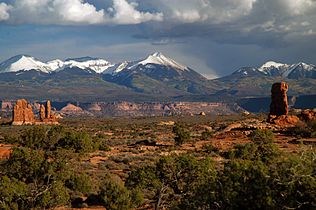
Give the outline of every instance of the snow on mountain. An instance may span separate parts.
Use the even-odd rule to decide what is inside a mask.
[[[172,59],[167,57],[161,53],[159,52],[155,52],[146,58],[142,60],[135,61],[129,62],[125,61],[123,62],[112,66],[103,72],[104,74],[108,74],[115,75],[125,70],[129,71],[131,70],[135,70],[139,67],[142,67],[138,69],[140,69],[143,71],[149,70],[155,68],[154,64],[155,65],[165,66],[170,68],[170,67],[178,71],[189,71],[189,68],[185,66],[180,64]]]
[[[13,72],[24,71],[35,70],[40,71],[46,73],[50,73],[56,71],[60,71],[66,68],[70,68],[77,67],[81,69],[90,69],[97,73],[101,73],[113,65],[109,62],[103,59],[99,59],[87,57],[70,59],[63,61],[59,59],[52,60],[45,63],[40,61],[33,57],[25,55],[18,55],[7,60],[0,64],[0,73]]]
[[[286,64],[274,62],[275,61],[269,61],[265,63],[260,67],[258,69],[259,71],[263,71],[263,72],[268,69],[273,68],[278,68],[286,65]]]
[[[269,61],[265,63],[260,67],[259,66],[258,70],[266,75],[272,76],[276,76],[283,75],[283,73],[287,71],[290,65],[276,62],[272,61]]]
[[[147,58],[143,60],[138,62],[135,66],[142,65],[146,66],[146,65],[150,64],[154,64],[168,66],[176,69],[184,71],[189,69],[188,68],[188,67],[182,65],[178,63],[172,59],[167,57],[161,53],[159,52],[155,52],[147,57]],[[131,68],[133,68],[132,66]]]
[[[315,78],[316,76],[316,66],[311,64],[307,64],[302,62],[296,64],[292,64],[292,65],[280,63],[272,61],[268,61],[261,66],[257,68],[255,67],[245,67],[241,68],[232,74],[234,75],[238,75],[242,77],[264,76],[279,76],[285,78],[293,79],[306,78]]]
[[[62,60],[56,59],[48,62],[47,61],[47,65],[52,69],[50,70],[54,71],[58,69],[60,69],[64,66],[64,62]]]
[[[64,62],[64,66],[62,68],[68,67],[73,68],[73,67],[77,67],[81,69],[90,69],[96,72],[97,73],[101,73],[103,72],[114,65],[107,61],[103,59],[97,59],[93,58],[87,59],[90,57],[86,57],[84,58],[72,59],[68,59]]]
[[[25,55],[17,55],[7,60],[0,64],[0,73],[24,71],[35,70],[46,73],[49,73],[61,71],[67,68],[72,68],[76,67],[84,70],[88,70],[88,72],[93,72],[114,75],[124,72],[142,71],[148,73],[157,75],[162,74],[168,75],[167,72],[181,75],[186,72],[190,72],[189,68],[171,59],[159,52],[155,52],[144,59],[136,61],[117,63],[119,64],[112,64],[106,60],[98,58],[87,57],[75,58],[71,58],[64,60],[57,59],[49,61],[45,63],[31,56]],[[254,67],[244,67],[233,73],[235,75],[243,77],[266,76],[280,76],[286,78],[296,79],[301,78],[316,78],[316,65],[308,64],[302,62],[290,65],[272,61],[268,61],[258,68]],[[168,71],[173,68],[173,71]]]
[[[27,71],[32,70],[36,70],[41,71],[47,73],[49,73],[51,70],[50,66],[49,66],[45,63],[42,62],[38,60],[33,57],[25,55],[20,55],[13,57],[0,64],[0,71],[1,73],[10,72]]]
[[[115,75],[124,70],[124,69],[128,69],[132,64],[133,66],[133,62],[129,62],[125,61],[124,62],[113,65],[104,71],[103,74],[106,74]]]

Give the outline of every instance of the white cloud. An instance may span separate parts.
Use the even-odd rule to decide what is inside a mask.
[[[191,1],[175,0],[172,1],[168,0],[161,0],[161,2],[165,7],[169,9],[170,14],[175,20],[187,23],[206,21],[210,23],[223,23],[231,21],[247,15],[250,13],[256,0],[189,0]]]
[[[126,0],[113,0],[113,6],[107,9],[98,9],[91,3],[86,2],[86,0],[15,0],[12,6],[11,16],[9,21],[9,15],[7,12],[6,4],[2,3],[0,6],[0,19],[7,20],[12,23],[24,23],[47,24],[67,25],[86,24],[136,24],[149,21],[161,21],[163,18],[163,13],[157,13],[143,12],[137,10],[138,4],[134,3],[130,3]]]
[[[175,18],[180,20],[186,23],[194,23],[194,22],[206,20],[209,17],[206,15],[203,16],[203,18],[198,10],[185,10],[181,11],[181,10],[176,9],[175,8],[174,13]]]
[[[53,9],[63,21],[77,23],[85,23],[94,24],[103,23],[104,21],[104,10],[102,9],[98,11],[96,10],[95,6],[92,5],[88,3],[85,3],[81,0],[56,0],[52,1]]]
[[[6,4],[7,3],[0,3],[0,21],[2,21],[6,20],[10,18],[9,10],[12,8],[11,6]]]
[[[104,20],[104,10],[97,10],[93,4],[86,3],[82,0],[15,0],[11,14],[10,23],[25,23],[48,24],[93,24],[102,23]]]
[[[109,11],[114,12],[113,18],[112,18],[111,22],[118,24],[136,24],[153,20],[154,21],[162,21],[163,19],[163,15],[162,13],[158,13],[140,12],[135,8],[139,5],[135,3],[129,3],[125,0],[114,0],[113,3],[113,8],[110,8]]]
[[[280,1],[287,9],[288,13],[292,14],[293,15],[302,15],[316,8],[316,1],[314,0],[280,0]]]

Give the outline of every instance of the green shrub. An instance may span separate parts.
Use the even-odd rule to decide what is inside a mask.
[[[273,143],[274,139],[274,135],[272,131],[268,130],[256,130],[250,134],[250,138],[252,141],[252,143],[240,144],[235,146],[232,150],[228,151],[227,156],[228,158],[233,159],[237,158],[239,159],[257,161],[262,161],[266,163],[273,161],[273,160],[281,155],[281,153],[278,149]]]
[[[265,129],[260,129],[253,131],[250,135],[250,139],[255,143],[259,145],[262,144],[268,144],[273,143],[275,137],[273,132],[271,130]]]
[[[75,192],[83,193],[83,194],[87,195],[92,192],[93,188],[93,184],[91,178],[87,174],[81,173],[75,173],[77,174],[73,174],[69,177],[71,178],[67,180],[65,184],[68,188]]]
[[[264,163],[260,161],[239,160],[235,160],[229,162],[226,164],[222,175],[219,181],[221,184],[221,188],[217,190],[217,198],[220,202],[220,208],[225,209],[271,209],[275,204],[273,201],[273,197],[272,191],[267,184],[269,180],[269,172],[268,168]]]
[[[6,176],[4,176],[0,178],[0,209],[17,209],[15,210],[21,209],[25,209],[27,204],[27,201],[26,201],[28,193],[27,185],[25,183],[14,178],[10,178]]]
[[[173,133],[176,135],[174,139],[177,146],[178,145],[183,145],[181,144],[185,143],[189,141],[191,137],[190,132],[186,130],[183,126],[177,123],[176,123],[173,128]]]
[[[57,143],[58,147],[59,147],[67,149],[71,149],[79,153],[86,153],[94,151],[96,146],[92,140],[92,139],[87,133],[81,132],[67,132],[63,138],[59,140],[58,145]]]
[[[205,152],[210,154],[211,153],[218,153],[219,151],[219,149],[213,145],[211,144],[205,144],[204,146],[203,144],[202,150]]]
[[[39,126],[35,126],[25,131],[18,140],[18,143],[22,146],[30,148],[37,149],[54,150],[57,143],[63,136],[64,134],[64,128],[60,126],[49,127]]]
[[[110,179],[105,180],[101,187],[100,191],[99,196],[104,206],[108,209],[114,210],[119,209],[117,210],[126,209],[130,209],[133,207],[130,192],[125,188],[123,182],[119,180]]]
[[[202,132],[201,136],[201,140],[207,140],[211,137],[212,137],[214,133],[212,131],[206,130]]]
[[[102,151],[108,152],[112,150],[111,147],[109,147],[106,143],[102,142],[99,142],[98,147],[99,150]]]
[[[260,160],[240,159],[234,159],[225,163],[224,168],[218,170],[219,174],[215,180],[211,179],[206,182],[200,182],[200,184],[191,196],[187,197],[187,202],[182,204],[178,209],[315,209],[316,205],[316,176],[315,172],[316,164],[316,157],[313,149],[299,154],[285,154],[283,153],[272,161],[267,163]]]
[[[71,150],[74,150],[75,152],[82,153],[91,152],[98,148],[100,144],[94,143],[90,135],[84,132],[80,132],[68,130],[61,126],[46,127],[42,126],[35,126],[23,132],[21,136],[13,138],[15,142],[24,147],[35,149],[39,149],[51,151],[54,151],[60,148]]]
[[[36,150],[20,147],[22,148],[14,148],[10,158],[1,165],[2,173],[9,178],[2,180],[5,181],[9,179],[12,184],[10,192],[7,188],[5,184],[0,184],[0,192],[5,191],[12,194],[6,196],[4,200],[12,200],[12,203],[16,203],[19,209],[44,208],[50,208],[67,204],[70,198],[69,191],[64,184],[70,169],[69,166],[70,161],[68,158],[69,152],[66,154],[60,151],[52,152],[46,152],[42,150]],[[72,167],[76,166],[73,163]]]
[[[304,138],[315,138],[316,136],[316,121],[312,121],[305,124],[301,124],[289,129],[289,131],[292,135]]]
[[[165,157],[159,159],[154,166],[147,166],[135,170],[130,173],[126,183],[127,189],[141,189],[146,196],[146,198],[152,200],[155,204],[156,208],[170,208],[175,207],[181,204],[182,207],[192,202],[188,202],[188,196],[192,194],[198,187],[202,183],[206,183],[215,177],[216,173],[214,169],[213,162],[209,159],[201,160],[189,155]]]
[[[230,159],[239,159],[257,161],[262,161],[266,163],[271,162],[273,162],[275,158],[280,157],[281,153],[275,145],[271,143],[269,144],[263,144],[259,145],[252,143],[248,143],[246,144],[242,144],[236,145],[233,149],[229,151],[227,157]]]

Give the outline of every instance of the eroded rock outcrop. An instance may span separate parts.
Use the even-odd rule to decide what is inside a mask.
[[[39,119],[35,119],[35,115],[33,111],[32,105],[28,103],[25,99],[19,99],[21,100],[17,100],[16,104],[13,109],[13,116],[12,125],[23,125],[44,124],[58,124],[58,122],[56,118],[56,115],[51,113],[51,108],[50,101],[47,101],[45,105],[40,105],[39,115]]]
[[[273,118],[273,123],[276,125],[283,127],[291,127],[302,123],[300,119],[297,116],[293,115],[283,115],[279,116],[274,119]]]
[[[54,116],[51,115],[51,102],[48,100],[46,103],[46,108],[45,106],[46,111],[45,109],[46,119],[50,119]]]
[[[46,117],[45,110],[45,106],[44,105],[40,105],[40,120],[44,120]]]
[[[40,119],[43,124],[58,124],[56,115],[52,113],[51,108],[51,103],[49,100],[45,103],[45,107],[44,105],[41,105],[40,112]]]
[[[271,93],[271,97],[270,114],[268,115],[275,116],[288,115],[288,102],[287,97],[288,85],[284,82],[280,82],[282,83],[276,83],[272,85]]]
[[[280,82],[282,83],[276,83],[272,85],[271,94],[271,100],[270,111],[268,121],[269,122],[282,127],[294,126],[302,122],[300,120],[297,116],[293,115],[288,115],[289,111],[288,104],[287,96],[288,86],[285,82]]]
[[[16,104],[13,109],[13,118],[12,125],[27,125],[34,124],[35,120],[34,115],[32,108],[32,105],[28,103],[25,99],[19,99],[21,100],[17,100]]]

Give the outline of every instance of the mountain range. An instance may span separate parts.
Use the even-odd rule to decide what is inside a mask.
[[[316,94],[316,65],[300,62],[296,64],[285,64],[269,61],[259,67],[243,67],[225,77],[209,80],[191,68],[181,64],[157,51],[143,59],[113,64],[105,59],[88,57],[74,58],[63,60],[57,59],[45,62],[28,55],[18,55],[0,63],[0,98],[13,99],[21,97],[45,99],[50,98],[57,100],[100,101],[119,100],[145,101],[169,100],[201,101],[230,100],[242,97],[257,97],[269,95],[271,84],[280,81],[287,81],[290,85],[289,93],[293,95]]]

